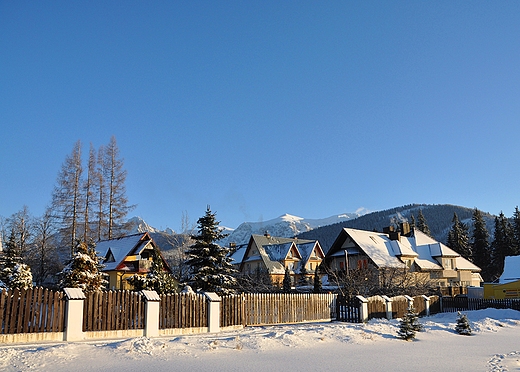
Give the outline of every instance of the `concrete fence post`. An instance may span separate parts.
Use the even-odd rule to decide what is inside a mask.
[[[83,315],[84,301],[86,297],[82,290],[78,288],[63,288],[66,297],[65,326],[64,341],[79,341],[84,339],[83,324]]]
[[[358,295],[355,297],[359,300],[360,304],[360,321],[363,322],[367,322],[369,317],[368,310],[368,300],[364,297],[360,295]]]
[[[384,295],[381,297],[385,300],[386,316],[387,319],[390,320],[393,318],[392,299],[385,295]]]
[[[142,290],[140,293],[144,296],[145,300],[145,304],[144,337],[155,337],[159,336],[160,297],[156,291],[150,290]]]
[[[213,333],[218,333],[220,330],[220,311],[221,299],[216,293],[212,292],[204,292],[205,295],[208,301],[208,332]]]
[[[423,300],[424,298],[425,304],[425,316],[430,316],[430,297],[426,296],[427,295],[422,295]]]
[[[414,308],[414,298],[410,296],[407,295],[403,296],[407,299],[408,303],[408,308]]]

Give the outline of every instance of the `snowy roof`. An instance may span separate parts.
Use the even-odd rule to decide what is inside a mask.
[[[285,259],[288,255],[293,245],[293,242],[289,242],[285,243],[277,244],[272,244],[263,246],[264,249],[268,256],[271,261],[281,261]]]
[[[405,265],[396,255],[394,250],[395,248],[386,234],[348,228],[344,228],[345,232],[353,239],[370,259],[379,267],[404,267]]]
[[[126,256],[133,254],[139,254],[151,240],[151,239],[147,233],[139,233],[132,235],[126,236],[114,239],[106,240],[98,242],[96,246],[96,250],[99,254],[100,257],[106,258],[110,251],[115,260],[111,262],[103,262],[105,268],[102,270],[107,271],[116,270],[119,264],[124,260]],[[149,239],[144,239],[146,235]]]
[[[520,256],[506,256],[505,259],[504,271],[499,279],[499,283],[507,283],[513,281],[520,280]]]
[[[244,245],[237,246],[237,248],[234,253],[230,256],[231,260],[231,264],[236,265],[240,264],[242,262],[247,249],[247,244],[242,244]]]
[[[242,261],[243,262],[261,259],[270,273],[275,274],[284,274],[285,269],[281,262],[287,257],[291,248],[295,246],[300,255],[304,254],[300,251],[300,247],[307,253],[309,244],[315,245],[319,244],[314,240],[307,240],[292,238],[274,237],[270,236],[253,234],[248,245],[248,250],[253,243],[258,249],[259,255],[251,257]]]
[[[316,240],[312,242],[302,243],[296,244],[297,248],[300,253],[302,262],[307,264],[307,262],[312,254],[312,253],[317,245],[317,244]]]
[[[478,267],[445,245],[437,241],[418,230],[409,236],[402,236],[397,240],[391,240],[387,234],[348,228],[344,228],[344,231],[367,256],[379,267],[403,267],[404,263],[400,258],[407,257],[411,257],[420,269],[427,270],[443,270],[442,266],[434,257],[448,257],[455,258],[455,268],[461,270],[481,271]],[[355,253],[354,248],[345,244],[345,241],[337,241],[328,253],[329,257],[343,255],[346,248],[349,255]],[[342,244],[341,248],[338,244]]]

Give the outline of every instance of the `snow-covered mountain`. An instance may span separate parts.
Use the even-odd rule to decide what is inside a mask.
[[[131,234],[149,232],[153,233],[157,233],[176,234],[173,230],[168,228],[164,231],[155,228],[149,225],[140,217],[136,216],[129,219],[127,223],[128,227],[128,233]]]
[[[238,244],[243,244],[248,242],[251,234],[265,234],[266,232],[273,236],[284,237],[292,237],[300,233],[312,230],[319,227],[330,225],[359,217],[361,213],[347,213],[320,219],[307,219],[289,214],[285,214],[277,218],[271,220],[259,222],[245,222],[240,225],[234,230],[230,231],[228,230],[223,232],[229,233],[229,236],[222,240],[219,244],[226,245],[232,242]]]

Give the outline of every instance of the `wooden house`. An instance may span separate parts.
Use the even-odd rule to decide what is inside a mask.
[[[374,268],[381,271],[385,269],[401,269],[413,273],[418,278],[429,280],[435,285],[440,287],[453,286],[461,287],[472,286],[479,286],[482,280],[479,267],[470,262],[448,247],[416,229],[410,229],[409,224],[402,224],[401,231],[395,231],[391,228],[386,228],[384,233],[346,228],[342,229],[326,256],[325,260],[328,267],[334,271],[346,271],[359,268]]]
[[[96,246],[96,250],[99,256],[103,258],[104,272],[109,275],[109,289],[120,290],[127,290],[133,289],[126,279],[134,275],[147,275],[152,266],[154,256],[161,260],[164,270],[171,273],[169,266],[160,252],[159,248],[153,240],[148,232],[146,232],[98,242]]]
[[[268,234],[263,235],[252,235],[246,247],[238,267],[239,271],[243,274],[253,274],[258,270],[264,270],[269,273],[273,284],[281,284],[285,274],[285,269],[288,268],[294,284],[304,275],[307,279],[311,279],[316,269],[323,259],[324,255],[322,248],[317,240],[305,240],[293,238],[272,237]]]

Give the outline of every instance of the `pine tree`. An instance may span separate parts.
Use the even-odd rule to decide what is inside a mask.
[[[322,291],[322,285],[321,278],[319,274],[319,266],[317,266],[314,273],[313,284],[313,293],[321,293]]]
[[[431,237],[431,232],[429,228],[425,218],[422,212],[422,209],[419,209],[418,215],[417,228],[419,230],[425,234]]]
[[[32,274],[29,266],[24,263],[21,256],[21,251],[19,247],[16,243],[15,232],[12,228],[9,240],[5,246],[1,264],[0,279],[2,283],[6,288],[13,289],[17,288],[20,289],[27,289],[32,288]]]
[[[67,265],[59,274],[60,279],[59,284],[59,288],[79,288],[86,292],[90,292],[99,291],[105,288],[107,283],[106,276],[102,271],[103,265],[100,263],[101,259],[95,250],[95,246],[93,243],[89,244],[84,242],[78,241],[74,249],[75,252],[72,259],[68,263]]]
[[[218,221],[216,221],[216,214],[212,212],[208,205],[205,215],[197,220],[198,234],[191,237],[196,241],[186,252],[188,258],[186,263],[190,268],[190,279],[188,284],[195,289],[222,294],[228,294],[233,293],[236,285],[236,278],[233,276],[236,272],[229,257],[230,248],[224,247],[217,244],[218,241],[224,238],[228,234],[223,234]]]
[[[491,258],[488,240],[489,238],[489,233],[486,227],[481,211],[475,208],[472,216],[473,224],[473,229],[471,245],[471,249],[473,253],[473,263],[482,269],[481,273],[484,280],[489,282],[491,279]]]
[[[463,335],[471,335],[472,332],[470,324],[468,319],[466,315],[461,313],[462,312],[458,312],[457,324],[456,325],[455,329],[458,334]]]
[[[398,333],[398,337],[404,340],[409,341],[415,338],[417,332],[422,330],[423,326],[419,323],[417,314],[415,313],[414,308],[410,306],[402,319],[401,318],[400,327]]]
[[[491,258],[492,262],[491,277],[492,280],[496,279],[502,274],[504,267],[505,257],[513,255],[515,253],[514,242],[514,234],[513,227],[509,221],[501,211],[499,216],[495,218],[495,224],[494,239],[491,245],[491,252],[492,250]]]
[[[467,225],[459,221],[458,217],[455,212],[452,221],[453,224],[451,229],[448,234],[447,245],[458,253],[463,257],[467,259],[472,259],[472,255],[469,243],[469,229]]]
[[[292,281],[289,269],[287,266],[285,269],[285,272],[282,284],[284,293],[290,293],[292,289]]]

